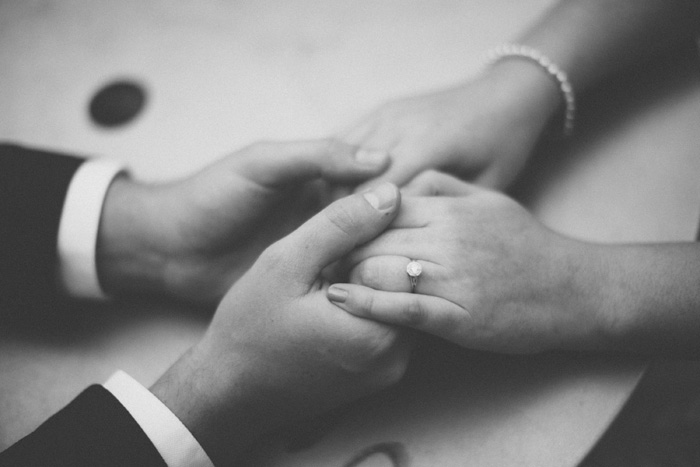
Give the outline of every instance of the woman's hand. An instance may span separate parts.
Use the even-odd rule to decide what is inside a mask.
[[[379,181],[389,181],[402,186],[421,172],[430,169],[448,172],[490,188],[503,189],[511,183],[522,169],[548,121],[559,105],[561,97],[555,83],[537,66],[522,60],[510,60],[497,63],[485,72],[466,84],[424,95],[396,100],[383,105],[349,129],[341,138],[351,144],[390,152],[392,159],[392,166],[379,177],[359,187],[358,192]]]
[[[288,143],[258,143],[228,156],[186,179],[163,185],[145,185],[124,178],[115,180],[108,193],[103,210],[97,247],[98,273],[103,288],[114,294],[153,293],[197,302],[217,303],[235,280],[241,276],[267,246],[292,231],[329,202],[328,184],[355,184],[381,173],[389,164],[388,155],[380,152],[369,152],[332,140]]]
[[[405,188],[402,210],[388,231],[350,255],[351,284],[334,284],[329,290],[328,298],[345,310],[357,316],[414,328],[436,335],[466,347],[501,352],[529,353],[558,348],[591,348],[601,337],[601,322],[588,301],[597,295],[577,275],[579,270],[590,266],[593,256],[588,256],[585,244],[565,238],[540,224],[522,207],[506,196],[461,182],[444,174],[427,173],[418,177]],[[413,259],[419,262],[423,269],[412,295],[405,266]]]

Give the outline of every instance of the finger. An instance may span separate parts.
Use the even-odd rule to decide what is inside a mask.
[[[442,222],[447,212],[439,201],[446,201],[442,198],[402,198],[401,209],[389,228],[376,238],[354,249],[344,257],[338,270],[346,277],[354,267],[368,258],[382,256],[395,256],[407,258],[416,258],[436,262],[436,254],[445,248],[435,248],[441,243],[440,230],[435,219]]]
[[[318,162],[321,170],[321,178],[331,182],[342,184],[355,184],[379,175],[385,171],[390,165],[391,161],[389,154],[383,150],[351,146],[343,143],[336,142],[334,147],[330,149],[330,153],[324,158],[320,158]]]
[[[369,138],[375,131],[377,126],[375,121],[367,116],[361,123],[356,124],[340,133],[340,139],[350,144],[361,146],[363,146]]]
[[[422,259],[440,264],[446,260],[449,248],[454,246],[458,229],[464,229],[461,224],[469,225],[469,212],[465,198],[447,197],[402,197],[402,206],[397,216],[386,231],[376,238],[355,249],[343,259],[347,271],[369,257],[388,255]]]
[[[450,175],[436,171],[431,170],[423,172],[415,177],[408,183],[402,187],[402,194],[409,196],[468,196],[485,190],[484,188],[463,181]]]
[[[311,282],[315,280],[323,269],[355,248],[380,234],[396,216],[400,203],[400,196],[397,186],[389,184],[384,184],[362,195],[353,195],[334,202],[301,226],[294,232],[269,248],[277,252],[277,260],[293,261],[295,274],[303,281]]]
[[[411,279],[407,272],[407,265],[414,260],[421,265],[422,271],[416,282],[415,293],[430,295],[436,292],[445,274],[445,268],[428,260],[403,256],[384,255],[368,257],[354,266],[349,275],[349,282],[355,284],[362,285],[377,290],[381,290],[389,292],[403,292],[408,293],[412,291]]]
[[[336,200],[343,198],[352,194],[353,192],[353,188],[349,186],[345,185],[340,185],[331,187],[330,196],[331,200],[335,201]]]
[[[403,190],[401,190],[402,196],[402,207],[397,217],[391,224],[391,229],[408,229],[423,228],[429,225],[433,219],[442,217],[448,214],[445,208],[445,204],[447,204],[447,199],[434,197],[415,197],[403,196]]]
[[[449,301],[442,298],[412,293],[400,293],[379,291],[358,285],[350,284],[333,284],[328,289],[326,294],[329,301],[347,312],[359,317],[378,321],[388,324],[409,327],[448,339],[452,337],[458,328],[463,329],[468,327],[471,316],[467,310]]]
[[[420,173],[423,169],[422,167],[411,164],[402,163],[399,158],[392,153],[392,157],[395,157],[390,167],[382,174],[358,186],[355,190],[355,192],[362,192],[372,188],[380,183],[389,182],[401,187],[411,180],[416,174]]]
[[[257,143],[230,157],[233,170],[238,174],[262,186],[273,187],[285,184],[301,182],[318,178],[337,183],[357,183],[380,174],[390,165],[390,158],[386,152],[377,150],[369,150],[349,145],[333,139],[277,143]]]
[[[436,263],[440,263],[440,258],[444,257],[445,245],[453,241],[453,235],[445,237],[452,227],[445,228],[443,224],[459,222],[464,216],[463,198],[445,197],[402,197],[401,208],[398,214],[386,231],[376,238],[355,249],[344,257],[339,267],[335,269],[336,277],[346,277],[355,266],[368,258],[378,256],[396,256],[422,259]]]
[[[394,292],[411,292],[411,282],[406,272],[406,266],[411,260],[404,256],[385,255],[368,258],[353,266],[348,276],[348,281],[351,283],[365,286],[373,289]]]

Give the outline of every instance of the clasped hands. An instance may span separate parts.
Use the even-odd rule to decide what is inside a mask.
[[[145,185],[126,179],[116,179],[105,201],[98,240],[98,271],[102,285],[112,294],[151,293],[198,302],[220,302],[206,336],[176,362],[150,389],[184,422],[215,462],[231,462],[260,435],[286,423],[319,413],[395,383],[406,369],[413,334],[401,331],[410,326],[468,347],[511,352],[528,352],[557,347],[595,332],[563,304],[579,291],[571,290],[569,277],[580,258],[572,256],[570,241],[539,225],[525,210],[507,197],[432,171],[417,176],[403,188],[404,204],[398,188],[389,182],[328,204],[331,183],[353,185],[381,174],[390,163],[387,153],[367,151],[333,141],[288,143],[259,143],[221,160],[188,179],[163,185]],[[415,293],[408,293],[409,281],[404,270],[410,259],[417,259],[424,268]],[[351,281],[329,286],[329,280],[344,269]]]
[[[596,263],[601,247],[564,237],[540,224],[520,205],[505,195],[464,182],[445,174],[430,171],[420,175],[404,186],[401,210],[389,228],[378,237],[353,251],[344,260],[344,270],[349,270],[349,282],[331,284],[327,296],[339,307],[357,316],[429,333],[468,348],[506,353],[533,353],[556,349],[594,350],[605,347],[605,330],[614,328],[597,313],[601,308],[596,280],[603,280],[601,265]],[[420,262],[422,269],[414,294],[405,268],[411,260]]]

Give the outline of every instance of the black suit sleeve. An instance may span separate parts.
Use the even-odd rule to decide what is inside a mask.
[[[57,238],[62,209],[68,187],[74,174],[84,159],[20,147],[14,145],[0,144],[0,304],[6,308],[12,304],[20,309],[35,308],[38,303],[49,301],[56,297]]]
[[[56,283],[58,229],[68,186],[84,159],[0,143],[0,313],[2,326],[14,321],[31,325],[34,316],[42,323],[64,304],[60,301]],[[101,386],[91,386],[66,407],[48,420],[35,431],[0,454],[0,466],[165,466],[164,461],[141,428],[112,394]]]
[[[92,466],[110,467],[125,466],[152,466],[167,467],[164,461],[143,431],[126,410],[110,392],[101,386],[95,385],[88,388],[67,406],[44,423],[35,431],[0,454],[0,466],[32,467],[41,466],[73,467]]]

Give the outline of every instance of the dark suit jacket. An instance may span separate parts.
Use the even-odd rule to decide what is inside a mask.
[[[95,385],[88,388],[67,406],[46,421],[35,431],[0,454],[0,466],[24,466],[28,467],[55,466],[75,467],[84,466],[106,467],[129,466],[167,466],[144,432],[112,394],[101,386]]]
[[[35,305],[39,302],[45,302],[56,297],[57,235],[63,204],[70,181],[83,160],[75,157],[54,155],[44,152],[7,145],[0,145],[0,305]]]
[[[56,281],[58,227],[68,186],[83,159],[13,146],[0,144],[0,323],[31,313],[47,312],[60,304]],[[148,438],[128,412],[109,391],[100,386],[90,386],[70,404],[44,423],[34,432],[0,454],[0,466],[166,466],[163,460]]]

